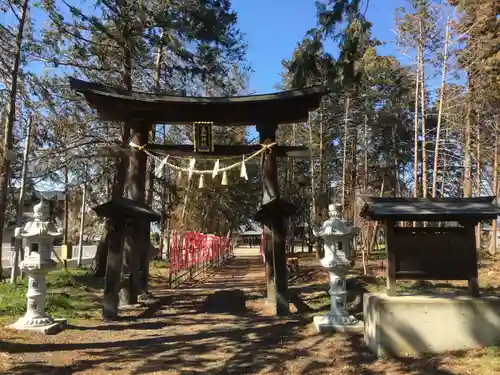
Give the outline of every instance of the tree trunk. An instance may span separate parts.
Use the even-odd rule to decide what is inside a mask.
[[[319,151],[319,174],[318,183],[319,189],[318,199],[317,203],[318,205],[316,213],[317,217],[315,219],[317,224],[321,224],[323,219],[325,210],[327,205],[325,201],[327,194],[325,187],[324,174],[325,163],[324,162],[324,108],[320,103],[319,113],[320,111],[320,128]],[[321,259],[323,255],[323,250],[322,241],[320,238],[316,238],[315,244],[316,250],[316,258]]]
[[[95,259],[95,268],[94,275],[101,278],[106,276],[106,271],[108,255],[108,247],[117,246],[122,246],[122,241],[116,240],[116,243],[110,243],[110,232],[115,226],[107,220],[105,224],[104,232],[97,247]],[[115,163],[115,171],[112,186],[111,199],[118,199],[123,197],[128,165],[128,157],[124,155],[118,158]],[[126,125],[124,125],[122,131],[122,146],[128,145],[130,136],[130,128]],[[113,252],[118,253],[117,248]],[[119,238],[115,236],[112,238]]]
[[[102,312],[103,318],[108,318],[112,319],[117,317],[119,304],[121,295],[122,276],[124,264],[134,260],[130,253],[124,255],[124,239],[123,232],[133,230],[129,229],[125,230],[126,223],[116,220],[112,223],[109,219],[106,224],[106,232],[104,236],[104,244],[106,256],[106,265],[104,289],[103,309]],[[126,155],[122,155],[116,160],[115,173],[113,184],[112,198],[122,198],[125,188],[129,159]],[[122,78],[124,86],[127,91],[132,91],[132,58],[131,47],[129,43],[130,36],[125,29],[122,34],[126,42],[122,47]],[[130,136],[130,126],[127,122],[122,125],[122,147],[128,147]]]
[[[152,207],[153,200],[154,196],[155,164],[154,158],[149,158],[148,163],[148,167],[146,181],[146,204],[150,207]],[[150,139],[151,143],[155,143],[156,137],[156,131],[154,124],[150,133]]]
[[[441,187],[440,192],[441,190],[441,196],[444,196],[446,189],[447,168],[448,166],[448,159],[446,154],[444,154],[443,157],[443,164],[441,180]],[[445,136],[444,143],[446,144],[448,140],[449,132],[448,128],[446,128],[445,132]]]
[[[346,196],[346,183],[347,153],[347,148],[348,130],[349,112],[350,102],[350,98],[347,94],[345,101],[345,107],[344,111],[345,113],[344,120],[343,149],[342,172],[342,192],[341,201],[343,214],[344,216],[344,211]]]
[[[325,175],[324,171],[325,167],[324,158],[324,112],[323,107],[321,104],[319,109],[320,113],[320,132],[319,137],[320,135],[319,142],[319,179],[318,177],[320,196],[320,203],[319,201],[320,206],[318,212],[319,220],[322,220],[324,211],[326,209],[325,204],[326,189],[325,184]]]
[[[309,145],[311,151],[310,158],[311,187],[311,200],[310,207],[312,207],[308,211],[312,210],[312,212],[309,212],[309,252],[313,252],[312,251],[314,247],[314,243],[316,243],[316,257],[319,258],[321,257],[321,251],[318,239],[312,238],[312,226],[319,224],[317,217],[317,210],[316,187],[316,182],[314,174],[315,168],[314,162],[313,145],[313,132],[312,125],[309,121]]]
[[[105,277],[106,273],[106,267],[108,256],[108,247],[115,246],[122,246],[123,242],[116,240],[113,245],[109,243],[110,237],[110,232],[115,226],[108,220],[104,227],[104,232],[98,245],[96,250],[94,275],[97,277]],[[113,182],[111,194],[111,199],[117,199],[122,198],[125,191],[125,185],[127,176],[128,160],[128,156],[124,155],[120,155],[115,162],[115,172],[113,178]],[[132,91],[132,80],[131,76],[132,72],[131,67],[132,56],[128,47],[123,47],[122,76],[123,83],[127,91]],[[129,147],[130,135],[130,128],[128,124],[123,124],[122,129],[122,138],[121,147]],[[113,266],[113,270],[118,269],[118,266]],[[113,252],[118,253],[117,248]],[[113,238],[119,238],[113,235]]]
[[[413,196],[414,198],[418,197],[418,137],[419,133],[418,118],[418,112],[419,96],[420,76],[419,71],[420,67],[418,62],[417,63],[416,82],[415,86],[414,109],[414,137],[413,160]],[[419,56],[417,60],[420,61]]]
[[[393,185],[394,190],[393,193],[394,197],[398,197],[399,195],[399,170],[398,168],[399,164],[398,160],[397,143],[397,124],[394,124],[392,128],[392,150],[394,158],[393,163],[394,163],[393,180],[394,178]]]
[[[481,143],[480,136],[480,129],[479,124],[476,128],[476,185],[476,196],[481,196],[481,157],[480,150],[481,152],[480,141]],[[481,248],[481,224],[479,221],[476,227],[476,248],[479,249]]]
[[[422,193],[424,198],[427,197],[428,189],[428,164],[426,148],[426,127],[425,108],[426,104],[425,83],[425,69],[423,49],[424,42],[423,39],[422,24],[422,20],[420,17],[420,30],[421,36],[419,44],[419,49],[420,63],[419,61],[420,69],[420,74],[421,102],[421,121],[422,163]]]
[[[440,137],[442,117],[444,94],[446,82],[447,60],[449,37],[449,24],[447,21],[446,25],[446,29],[444,49],[442,74],[440,90],[438,116],[437,120],[436,135],[434,155],[433,168],[432,197],[436,199],[437,189],[438,165],[439,157],[439,151]]]
[[[498,125],[496,124],[495,130],[494,153],[492,163],[492,181],[493,193],[496,197],[498,194]],[[489,250],[490,254],[495,255],[497,247],[497,219],[495,218],[492,222],[492,228],[490,246]],[[496,198],[494,202],[498,202],[498,198]]]
[[[2,165],[0,169],[0,254],[1,252],[1,245],[3,242],[3,231],[5,220],[7,205],[8,190],[11,168],[11,160],[13,153],[13,129],[16,117],[17,93],[17,88],[20,68],[22,48],[22,43],[24,35],[24,30],[28,8],[29,0],[24,0],[21,10],[16,38],[15,39],[15,52],[14,61],[11,72],[11,84],[9,100],[7,111],[7,117],[4,129],[4,135],[2,155]],[[3,267],[0,255],[0,271]]]
[[[291,173],[290,190],[293,194],[293,198],[296,199],[297,194],[295,182],[297,181],[296,176],[296,164],[294,158],[291,158]],[[299,211],[298,215],[291,218],[291,232],[292,252],[295,252],[296,236],[296,225],[297,217],[303,217]],[[292,124],[292,134],[291,145],[296,147],[296,138],[297,124]]]
[[[20,189],[17,207],[16,218],[16,227],[21,226],[23,219],[23,212],[26,182],[28,166],[28,160],[31,144],[31,139],[33,131],[33,122],[32,115],[30,114],[27,127],[27,132],[25,142],[25,147],[23,157],[22,173],[20,185]],[[18,266],[20,254],[23,250],[22,245],[22,239],[15,239],[15,246],[14,263],[11,269],[11,283],[16,285],[16,281],[18,272]]]
[[[471,79],[469,76],[469,89],[467,103],[467,112],[464,133],[465,140],[464,157],[464,170],[463,193],[464,197],[472,197],[472,169],[471,148],[472,128],[474,120],[474,116],[473,101],[471,89],[472,85],[470,81]]]
[[[64,203],[64,227],[63,234],[64,232],[63,244],[68,246],[69,238],[69,169],[67,164],[69,159],[65,156],[66,160],[66,164],[64,167],[64,187],[65,185],[64,192],[65,196]],[[73,255],[68,252],[67,256]]]
[[[153,201],[154,187],[154,180],[155,162],[154,158],[149,158],[149,166],[147,175],[146,192],[146,204],[151,207]],[[160,37],[160,42],[157,49],[156,53],[155,64],[155,69],[153,79],[153,84],[155,91],[159,91],[160,82],[160,78],[162,59],[163,46],[162,42],[164,33],[162,30]],[[151,142],[155,144],[156,138],[156,127],[154,124],[151,131]]]
[[[368,131],[367,133],[368,116],[364,114],[364,183],[363,185],[364,189],[364,194],[367,195],[368,193]]]
[[[355,226],[357,224],[356,220],[355,207],[354,203],[356,198],[357,178],[357,130],[355,129],[353,134],[353,138],[351,142],[351,161],[350,166],[351,170],[350,183],[350,201],[348,205],[350,209],[350,213],[348,217]]]
[[[136,219],[130,223],[130,229],[125,233],[124,246],[124,252],[126,261],[123,268],[124,283],[120,293],[120,303],[123,305],[133,305],[137,303],[139,294],[147,294],[147,290],[143,289],[147,286],[142,278],[141,269],[145,270],[149,261],[149,255],[151,250],[150,235],[150,222]],[[139,150],[134,150],[129,159],[129,165],[127,177],[129,187],[128,194],[128,198],[139,204],[145,204],[146,154]],[[141,145],[147,143],[150,129],[138,123],[131,123],[131,140],[134,144]]]
[[[80,224],[79,237],[79,242],[78,263],[77,262],[78,267],[82,267],[83,247],[83,239],[84,229],[86,205],[86,190],[87,192],[86,184],[84,184],[83,187],[82,197],[81,212]]]

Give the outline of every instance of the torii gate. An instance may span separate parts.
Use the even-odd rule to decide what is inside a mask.
[[[83,95],[90,106],[97,110],[100,119],[104,121],[114,121],[126,123],[131,128],[131,142],[137,145],[147,145],[149,132],[154,124],[191,124],[198,121],[209,121],[218,126],[240,126],[255,125],[259,135],[261,145],[269,145],[276,142],[276,132],[279,124],[288,124],[307,121],[310,112],[318,107],[321,99],[327,92],[324,87],[319,86],[270,94],[233,97],[193,97],[132,92],[91,82],[70,78],[71,89]],[[288,287],[285,246],[285,218],[294,214],[297,208],[280,197],[277,176],[277,156],[309,156],[309,150],[305,147],[291,146],[274,146],[262,153],[262,200],[254,218],[264,225],[264,248],[266,264],[267,298],[275,307],[277,316],[289,314]],[[146,154],[134,148],[131,153],[128,174],[129,198],[140,204],[144,204],[145,196]],[[192,145],[164,145],[148,144],[145,149],[158,154],[184,156],[203,156],[194,152]],[[239,145],[229,146],[215,145],[209,156],[232,156],[250,153],[262,146],[256,145]],[[138,230],[142,235],[131,236],[126,242],[131,243],[130,257],[136,260],[140,258],[140,252],[149,241],[149,234],[138,224]],[[140,262],[129,261],[131,290],[137,292],[137,285],[140,272]]]

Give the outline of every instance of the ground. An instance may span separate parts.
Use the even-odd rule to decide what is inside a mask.
[[[152,267],[153,287],[151,292],[160,299],[155,303],[135,310],[123,312],[124,320],[117,323],[104,323],[99,318],[98,301],[101,291],[100,282],[89,283],[89,278],[76,271],[73,278],[60,274],[50,279],[49,288],[59,289],[57,299],[52,295],[51,300],[60,309],[52,308],[53,313],[66,314],[71,317],[69,329],[53,337],[4,329],[0,331],[0,374],[7,374],[281,374],[392,374],[443,374],[494,374],[500,372],[500,347],[435,356],[409,357],[397,360],[376,358],[364,345],[362,335],[318,334],[311,325],[311,318],[328,308],[327,278],[312,254],[300,254],[300,271],[290,277],[293,314],[288,318],[274,318],[264,299],[264,276],[261,259],[250,251],[238,250],[236,259],[198,283],[183,289],[166,290],[165,269],[157,266]],[[378,288],[384,281],[379,277],[381,261],[373,261],[368,265],[372,277],[359,277],[359,269],[354,271],[350,284],[352,290],[359,291]],[[482,261],[481,279],[488,280],[487,288],[493,292],[500,284],[493,277],[500,267],[495,261]],[[0,313],[18,316],[18,306],[14,311],[4,308],[5,298],[0,305]],[[359,311],[360,298],[353,295],[351,306],[354,312]],[[75,310],[66,305],[66,299],[80,301]],[[430,286],[402,284],[401,288],[427,288]],[[461,290],[442,284],[438,288]]]

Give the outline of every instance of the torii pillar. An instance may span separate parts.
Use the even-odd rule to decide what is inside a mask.
[[[267,293],[267,300],[275,309],[276,316],[285,316],[290,313],[288,293],[288,285],[285,246],[286,231],[285,226],[285,218],[293,215],[298,208],[291,203],[285,201],[280,198],[278,182],[277,154],[272,147],[264,152],[261,159],[262,189],[262,199],[261,204],[255,215],[255,220],[263,224]],[[273,123],[260,123],[257,127],[261,144],[266,145],[276,142],[276,133],[278,125]]]
[[[131,227],[124,235],[124,261],[123,274],[124,278],[120,295],[120,305],[133,305],[138,303],[138,297],[141,287],[141,265],[147,267],[149,266],[144,264],[144,257],[147,257],[149,253],[149,227],[150,223],[140,220],[136,220]],[[145,188],[146,178],[147,156],[142,150],[132,149],[129,161],[129,168],[127,176],[128,198],[139,204],[145,204]],[[131,142],[137,145],[144,145],[148,143],[149,133],[151,126],[136,122],[129,123],[131,130]]]

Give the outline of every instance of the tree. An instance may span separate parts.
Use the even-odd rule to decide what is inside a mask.
[[[426,113],[427,101],[426,76],[426,67],[433,61],[436,51],[442,42],[439,25],[439,10],[427,0],[409,0],[411,11],[401,7],[396,10],[395,19],[398,45],[405,55],[409,55],[414,50],[416,64],[415,75],[414,133],[413,182],[413,196],[418,197],[418,169],[419,165],[418,150],[419,142],[421,146],[421,161],[420,166],[421,172],[422,196],[426,197],[428,193],[428,184],[429,180],[428,171],[429,166],[428,155],[428,131],[426,124],[428,117]]]
[[[8,189],[11,170],[11,164],[13,157],[13,130],[16,119],[16,115],[18,92],[18,83],[22,60],[22,47],[27,19],[29,0],[23,0],[20,9],[17,11],[13,3],[9,5],[18,21],[16,30],[13,32],[4,26],[0,27],[1,32],[0,35],[0,41],[7,36],[13,37],[15,41],[11,44],[7,43],[4,45],[11,45],[13,49],[12,63],[10,73],[6,78],[10,80],[9,97],[4,125],[3,142],[0,175],[0,246],[3,242],[3,230],[5,223],[7,204]],[[2,264],[0,258],[0,269],[2,269]],[[5,62],[5,56],[1,59]]]
[[[318,24],[298,46],[290,60],[284,62],[284,83],[290,87],[301,87],[316,84],[328,85],[332,95],[327,96],[309,122],[309,132],[304,133],[300,125],[282,136],[293,137],[295,141],[308,144],[312,150],[311,167],[307,173],[312,180],[312,203],[322,200],[311,221],[318,223],[321,211],[329,200],[338,200],[346,203],[346,219],[357,220],[355,199],[362,194],[379,192],[385,184],[386,193],[397,194],[405,191],[405,182],[400,180],[405,174],[405,168],[408,162],[408,114],[413,113],[409,106],[409,85],[413,83],[409,70],[401,67],[395,58],[377,56],[375,48],[380,42],[371,37],[370,30],[371,24],[360,11],[360,3],[355,1],[327,1],[318,4]],[[338,43],[340,54],[335,58],[326,52],[323,42],[330,38]],[[304,173],[303,163],[294,163],[298,175]],[[292,191],[300,191],[296,186]]]
[[[235,83],[230,79],[233,67],[239,67],[243,72],[247,69],[243,59],[246,47],[237,26],[237,19],[229,1],[209,1],[201,3],[183,1],[170,3],[121,1],[103,2],[89,1],[92,11],[85,7],[77,8],[63,1],[44,2],[50,22],[42,33],[42,40],[30,47],[33,56],[56,67],[65,67],[70,70],[70,74],[131,90],[153,90],[160,93],[173,92],[188,94],[197,94],[209,87],[231,90]],[[76,133],[87,134],[88,139],[98,136],[100,143],[110,145],[118,143],[122,150],[128,147],[128,129],[121,130],[121,124],[102,124],[94,119],[85,104],[68,92],[61,93],[60,82],[67,75],[54,74],[37,80],[36,93],[54,113],[73,107]],[[114,157],[99,157],[100,166],[92,171],[95,177],[111,186],[107,189],[113,197],[122,196],[127,188],[125,181],[127,165],[124,155],[113,151]],[[96,259],[96,275],[104,276],[108,236],[106,229]],[[109,175],[112,170],[116,171],[113,177]],[[61,100],[61,96],[72,100]],[[104,172],[107,176],[97,177]]]

